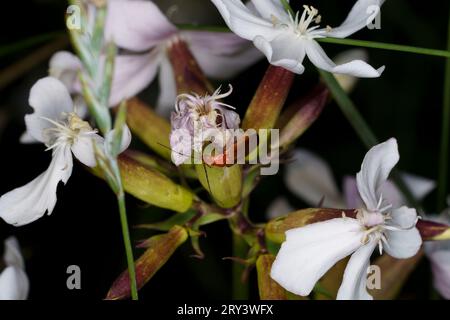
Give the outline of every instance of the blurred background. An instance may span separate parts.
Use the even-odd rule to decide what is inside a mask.
[[[103,299],[115,278],[126,268],[119,218],[114,196],[103,181],[98,180],[77,163],[69,183],[58,190],[58,203],[52,215],[27,226],[16,228],[0,221],[0,241],[14,234],[23,246],[31,286],[30,299]],[[23,115],[30,112],[28,101],[29,90],[36,80],[47,75],[48,60],[55,51],[70,48],[65,32],[64,16],[67,5],[63,0],[26,0],[5,2],[2,13],[0,43],[0,194],[27,183],[47,168],[50,156],[41,145],[21,145],[18,140],[24,129]],[[437,179],[445,59],[397,52],[369,49],[370,63],[376,67],[383,65],[387,66],[382,78],[361,80],[352,95],[353,100],[380,140],[395,136],[399,142],[401,158],[399,166],[401,170],[433,179]],[[205,229],[209,236],[200,242],[207,257],[202,261],[189,257],[193,253],[189,243],[185,244],[140,293],[143,299],[226,299],[231,297],[231,262],[221,258],[231,255],[231,236],[225,223],[219,223]],[[387,0],[382,11],[381,30],[363,30],[352,38],[440,49],[446,46],[449,1],[437,1],[425,6],[422,0]],[[366,150],[336,105],[328,105],[320,119],[298,142],[298,146],[313,151],[326,159],[333,169],[337,181],[342,181],[342,176],[357,173]],[[174,23],[222,25],[222,20],[209,0],[155,0]],[[252,197],[250,213],[254,221],[264,221],[267,207],[279,194],[285,194],[297,208],[304,208],[304,204],[291,195],[283,185],[282,172],[277,176],[265,178]],[[267,62],[263,60],[231,81],[235,90],[229,101],[243,114],[267,66]],[[323,18],[322,24],[336,25],[344,19],[355,0],[320,0],[306,2],[291,0],[295,8],[305,4],[318,7]],[[430,276],[427,263],[423,261],[402,293],[402,298],[428,298],[430,294]],[[127,197],[130,225],[158,220],[171,214],[145,205],[131,197]],[[290,99],[303,95],[318,82],[318,74],[308,61],[305,75],[296,78]],[[66,286],[66,268],[72,264],[81,266],[83,289],[70,291]],[[324,43],[328,55],[333,56],[351,47]],[[432,214],[435,210],[436,194],[432,193],[425,201],[425,209]],[[141,97],[152,105],[154,101],[156,86],[151,86]],[[150,236],[152,232],[132,230],[133,240],[137,242]],[[257,298],[255,275],[251,273],[251,298]],[[146,151],[135,138],[134,146]]]

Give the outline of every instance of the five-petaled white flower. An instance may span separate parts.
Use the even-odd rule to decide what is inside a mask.
[[[256,47],[264,53],[271,64],[283,67],[295,73],[300,74],[304,72],[303,60],[306,55],[318,68],[334,73],[354,75],[354,76],[371,78],[380,76],[385,67],[375,69],[363,61],[357,60],[337,66],[327,55],[315,39],[329,37],[344,38],[358,31],[374,20],[373,13],[370,9],[374,6],[381,6],[384,0],[358,0],[343,23],[337,28],[320,28],[321,17],[316,9],[311,6],[305,6],[302,15],[298,12],[294,16],[286,11],[279,0],[251,0],[253,7],[244,5],[241,0],[211,0],[217,7],[229,28],[238,35],[245,39],[252,41]]]
[[[6,266],[4,270],[0,272],[0,300],[27,300],[29,289],[29,281],[25,271],[25,266],[24,262],[17,239],[12,236],[4,241],[5,250],[3,259]]]
[[[390,172],[399,160],[397,143],[395,139],[391,139],[374,147],[366,154],[362,164],[361,170],[357,175],[357,187],[366,207],[358,209],[355,218],[345,217],[333,219],[286,231],[286,241],[283,243],[271,270],[271,277],[288,291],[304,296],[309,295],[318,280],[336,263],[347,256],[351,256],[345,271],[342,283],[338,293],[337,299],[372,299],[366,288],[367,271],[373,251],[378,246],[381,254],[383,249],[393,257],[401,259],[412,257],[417,253],[422,243],[422,239],[416,227],[417,217],[416,210],[407,207],[393,208],[392,204],[386,203],[380,191],[382,186],[386,181]]]
[[[29,103],[34,109],[34,113],[24,116],[28,135],[34,139],[46,145],[47,149],[52,151],[52,160],[47,170],[32,181],[24,186],[11,191],[3,195],[0,199],[0,217],[9,223],[18,226],[30,223],[41,217],[46,213],[51,214],[55,206],[57,198],[56,191],[60,181],[66,184],[72,173],[73,161],[72,154],[81,162],[87,166],[94,167],[96,163],[94,148],[94,142],[103,147],[104,140],[87,122],[82,120],[76,112],[72,99],[66,87],[58,79],[51,77],[47,77],[38,81],[32,88],[30,92]],[[128,128],[125,127],[122,144],[122,151],[127,148],[131,138]]]

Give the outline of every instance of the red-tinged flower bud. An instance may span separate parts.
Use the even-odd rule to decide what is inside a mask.
[[[430,221],[426,220],[419,220],[416,226],[420,233],[423,239],[427,241],[437,241],[450,240],[450,226],[440,223]]]
[[[185,42],[179,38],[175,38],[167,48],[168,55],[174,71],[178,94],[189,93],[187,94],[194,93],[201,95],[212,93],[213,89],[212,85],[210,84]]]
[[[135,263],[136,274],[136,278],[138,289],[141,289],[170,258],[178,247],[186,241],[188,237],[188,233],[183,227],[175,226],[166,234],[155,236],[146,241],[148,248],[143,255],[139,257]],[[128,270],[126,270],[116,279],[108,293],[106,299],[109,300],[115,300],[128,298],[130,295],[130,283]]]
[[[257,130],[262,129],[270,129],[274,127],[279,116],[281,110],[285,102],[293,82],[294,77],[293,73],[283,68],[270,65],[257,90],[247,110],[243,123],[244,130],[249,129],[253,129]]]
[[[316,87],[309,95],[296,101],[283,112],[278,122],[277,127],[281,128],[280,139],[280,147],[283,148],[294,142],[315,122],[322,112],[330,97],[328,88],[321,84]]]

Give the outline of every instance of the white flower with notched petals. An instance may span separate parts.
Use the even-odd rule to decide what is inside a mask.
[[[81,119],[74,109],[74,104],[66,87],[58,80],[52,77],[48,77],[40,80],[32,87],[29,99],[30,106],[34,109],[34,113],[25,116],[27,135],[46,145],[47,149],[52,151],[52,160],[47,170],[32,181],[24,186],[11,191],[3,195],[0,199],[0,217],[9,223],[18,226],[30,223],[40,218],[46,213],[51,214],[55,206],[57,198],[56,194],[57,186],[61,180],[65,185],[72,174],[73,161],[72,154],[81,162],[87,166],[94,167],[96,163],[94,148],[94,143],[103,145],[103,140],[89,124]],[[126,141],[123,145],[124,151],[130,142]],[[130,137],[129,133],[123,135]]]
[[[27,300],[29,289],[29,281],[25,271],[25,266],[18,242],[16,238],[10,237],[4,241],[5,248],[4,257],[3,257],[6,268],[0,273],[0,300]]]
[[[229,28],[240,37],[252,41],[257,48],[264,53],[270,63],[276,66],[282,67],[301,75],[304,71],[303,61],[306,55],[312,63],[319,68],[334,73],[351,75],[370,78],[379,77],[385,68],[383,66],[377,70],[361,60],[356,60],[337,66],[327,55],[315,39],[329,37],[344,38],[358,31],[374,20],[373,13],[370,9],[374,6],[381,6],[384,0],[358,0],[344,22],[337,28],[320,28],[321,17],[317,9],[305,5],[303,13],[297,12],[294,16],[287,12],[279,0],[250,0],[254,8],[244,5],[241,0],[211,0],[217,7]]]
[[[380,252],[384,250],[393,257],[401,259],[412,257],[417,253],[422,243],[422,239],[416,227],[417,217],[416,210],[407,207],[393,208],[392,204],[386,203],[381,192],[381,188],[386,181],[390,172],[399,160],[397,143],[395,139],[391,139],[374,147],[368,152],[362,164],[361,170],[357,175],[357,187],[365,206],[357,210],[356,218],[345,217],[333,219],[286,231],[286,241],[283,243],[271,270],[271,277],[287,290],[296,294],[304,296],[309,295],[318,280],[336,263],[347,256],[351,256],[345,271],[342,283],[338,293],[337,299],[372,299],[366,288],[367,271],[373,251],[378,245]]]

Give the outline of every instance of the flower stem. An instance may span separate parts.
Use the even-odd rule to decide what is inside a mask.
[[[450,122],[450,56],[446,62],[445,74],[444,89],[444,98],[443,107],[442,126],[441,145],[440,156],[439,175],[438,180],[438,212],[445,208],[445,200],[447,195],[448,181],[448,173],[449,151]],[[450,49],[450,18],[449,16],[448,35],[448,41],[447,45],[449,51]]]
[[[117,197],[119,208],[120,217],[122,229],[123,238],[125,247],[128,268],[130,283],[130,287],[132,300],[138,300],[138,295],[136,277],[135,266],[132,248],[129,231],[125,202],[125,198],[123,190],[118,193]]]
[[[287,0],[280,0],[282,5],[283,5],[284,9],[293,17],[295,16],[295,13]]]
[[[375,135],[354,104],[347,94],[342,88],[335,78],[331,73],[321,70],[319,70],[323,80],[330,90],[336,102],[345,116],[352,126],[361,140],[368,149],[379,143]],[[397,171],[393,171],[392,177],[397,186],[404,195],[408,202],[414,207],[419,208],[418,204],[408,187],[401,178]]]
[[[410,46],[387,43],[385,43],[368,41],[353,39],[322,38],[316,40],[323,43],[329,43],[370,48],[380,49],[410,53],[443,57],[450,58],[450,48],[448,51]]]
[[[242,276],[245,269],[245,266],[235,262],[233,262],[232,267],[232,300],[247,300],[249,297],[249,293],[248,282],[244,283],[242,280]],[[233,232],[232,239],[232,246],[233,244],[232,252],[232,256],[238,258],[242,258],[246,256],[248,250],[248,246],[244,239],[239,235]]]

